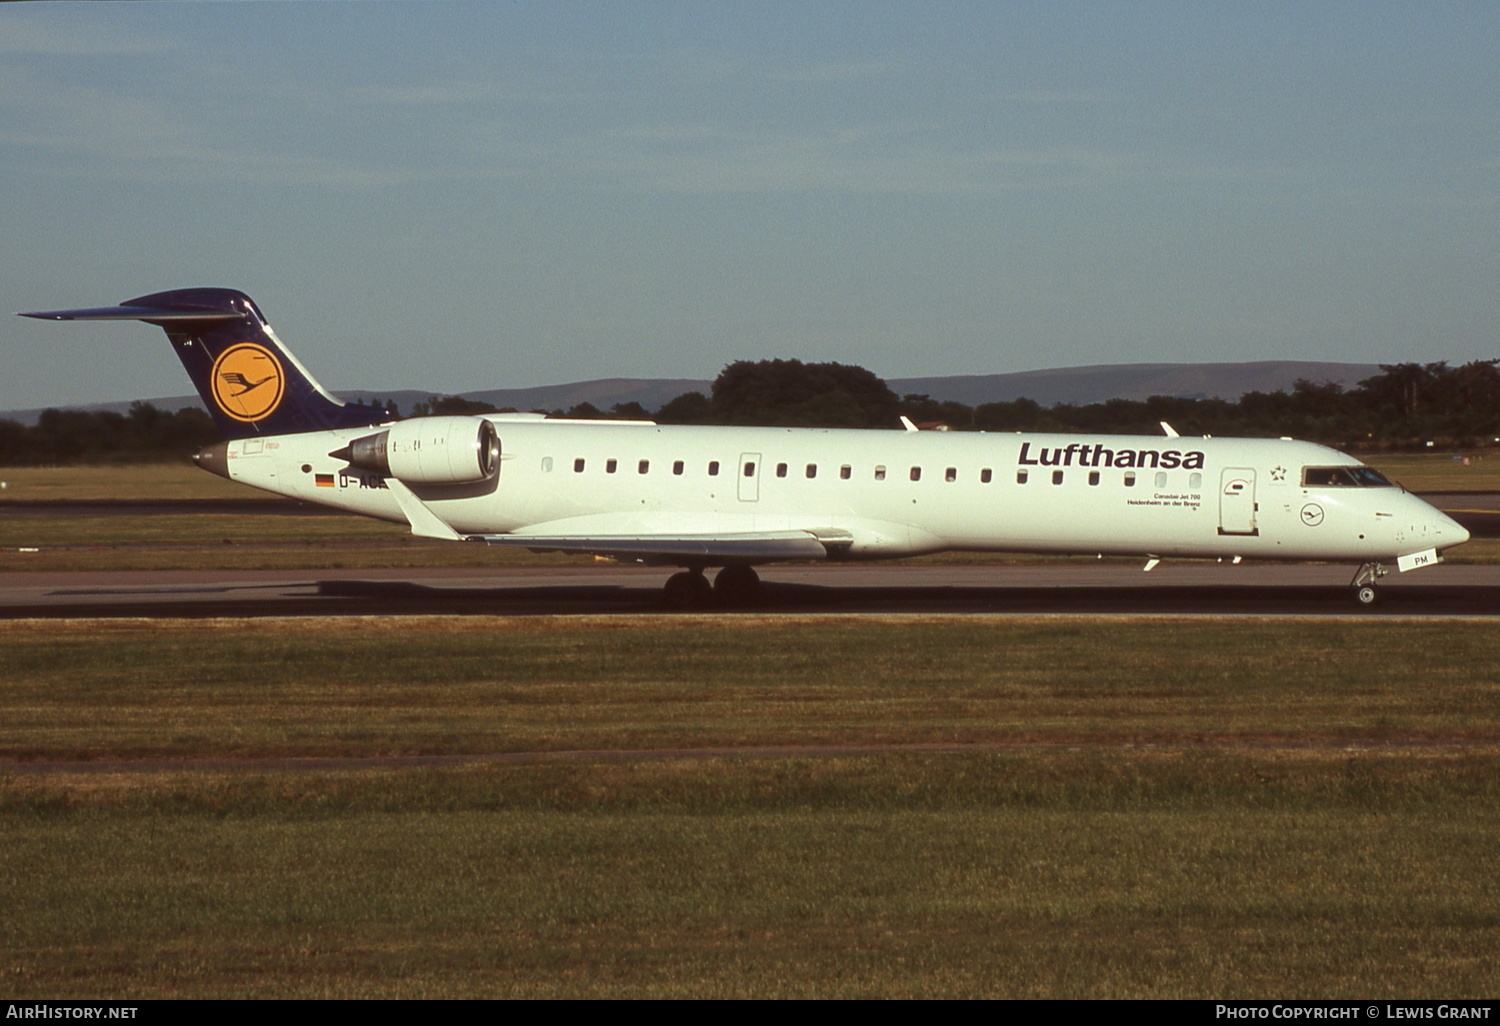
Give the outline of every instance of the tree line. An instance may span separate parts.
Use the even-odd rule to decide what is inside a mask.
[[[658,423],[814,427],[895,428],[903,415],[919,426],[961,431],[1158,434],[1163,420],[1183,434],[1264,437],[1292,436],[1361,452],[1424,446],[1429,441],[1460,447],[1494,444],[1500,431],[1500,360],[1476,361],[1451,368],[1446,362],[1380,365],[1380,373],[1347,389],[1337,383],[1298,380],[1290,390],[1246,393],[1236,400],[1152,396],[1143,400],[1113,399],[1096,403],[1043,405],[1026,398],[971,406],[918,394],[897,395],[878,377],[863,367],[789,360],[733,362],[720,373],[709,394],[690,392],[677,396],[652,413],[636,403],[618,404],[605,411],[585,403],[549,414],[574,418],[655,419]],[[431,413],[498,412],[494,407],[458,397],[436,397],[422,408]]]
[[[218,430],[205,410],[194,407],[171,411],[162,410],[147,402],[133,402],[128,412],[44,409],[35,425],[27,426],[13,420],[0,419],[0,466],[10,466],[152,462],[185,458],[201,448],[219,440]]]
[[[1185,435],[1292,436],[1355,451],[1399,450],[1433,443],[1467,448],[1494,443],[1500,435],[1500,360],[1475,361],[1451,368],[1446,362],[1380,365],[1380,373],[1347,390],[1336,383],[1298,380],[1290,391],[1248,392],[1235,401],[1154,396],[1144,400],[1113,399],[1099,403],[1044,406],[1026,398],[971,406],[915,394],[898,396],[875,374],[859,366],[779,360],[733,362],[720,373],[708,394],[688,391],[651,412],[634,401],[602,410],[588,403],[546,412],[551,416],[590,419],[652,419],[665,424],[744,425],[804,427],[897,428],[903,415],[922,427],[965,431],[1158,434],[1163,420]],[[143,461],[182,458],[219,439],[207,413],[194,407],[171,412],[137,401],[127,413],[47,409],[32,427],[0,418],[0,466]],[[410,416],[465,415],[507,411],[460,396],[434,396],[415,405]],[[376,400],[369,405],[386,407],[399,417],[396,405]]]

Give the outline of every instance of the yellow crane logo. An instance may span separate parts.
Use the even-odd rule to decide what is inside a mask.
[[[253,423],[271,415],[279,406],[284,394],[284,373],[281,363],[269,349],[256,343],[244,342],[229,347],[216,359],[212,372],[212,395],[219,409],[227,416],[240,422]]]

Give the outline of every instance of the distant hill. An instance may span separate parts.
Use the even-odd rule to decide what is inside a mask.
[[[698,391],[708,394],[712,387],[712,381],[685,379],[642,379],[612,378],[550,386],[543,386],[521,389],[498,389],[463,393],[467,398],[489,403],[501,408],[510,407],[520,410],[565,410],[585,402],[606,411],[615,404],[637,402],[648,410],[655,410],[677,396],[687,392]],[[413,403],[430,398],[431,393],[412,393],[412,400],[396,398],[404,411],[409,411]],[[358,399],[362,393],[346,393],[344,397]],[[393,398],[382,394],[380,398]]]
[[[1347,389],[1380,373],[1379,365],[1296,361],[1266,361],[1246,363],[1104,365],[991,375],[921,378],[887,379],[887,384],[899,394],[928,394],[932,399],[976,406],[984,403],[1029,398],[1045,407],[1063,403],[1082,405],[1116,398],[1142,400],[1154,395],[1235,400],[1247,392],[1289,391],[1297,380],[1338,383]]]
[[[1045,407],[1061,403],[1080,405],[1116,398],[1141,399],[1154,395],[1235,400],[1246,392],[1289,390],[1297,379],[1337,382],[1347,388],[1379,373],[1379,365],[1293,361],[1268,361],[1247,363],[1138,364],[1064,368],[1007,374],[886,379],[897,395],[924,394],[933,399],[971,405],[1029,397]],[[532,388],[465,391],[465,397],[499,406],[527,410],[567,409],[585,401],[604,411],[618,403],[636,402],[653,411],[675,396],[691,391],[711,392],[711,380],[611,378]],[[347,401],[379,399],[396,402],[404,413],[436,393],[416,390],[368,391],[351,390],[337,393]],[[172,410],[201,404],[195,395],[146,399],[157,408]],[[0,411],[0,417],[33,425],[42,410]],[[128,411],[131,401],[89,405],[83,408]]]

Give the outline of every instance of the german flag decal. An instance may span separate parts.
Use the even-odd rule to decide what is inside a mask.
[[[315,475],[315,481],[316,487],[323,488],[331,488],[335,487],[335,479],[333,474],[324,474],[320,473]]]

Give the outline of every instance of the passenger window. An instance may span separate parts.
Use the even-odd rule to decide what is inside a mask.
[[[805,470],[805,474],[806,478],[811,479],[815,478],[817,474],[817,468],[816,464],[807,464]]]
[[[546,473],[552,472],[553,468],[553,458],[549,456],[542,458],[542,471]]]
[[[787,476],[788,466],[786,463],[779,463],[776,468],[776,476],[779,478],[784,478]]]
[[[957,479],[957,470],[953,467],[948,467],[945,472],[945,481],[949,483],[955,482]]]
[[[673,462],[673,474],[679,476],[684,473],[684,461],[678,460]]]
[[[886,467],[883,465],[877,465],[874,470],[874,479],[878,481],[883,481],[886,477]]]
[[[1097,471],[1090,471],[1088,478],[1088,484],[1091,486],[1097,486],[1100,482],[1100,473]]]
[[[708,476],[718,476],[720,465],[718,461],[710,461],[708,465]]]
[[[1202,475],[1199,473],[1192,473],[1189,478],[1189,488],[1196,490],[1201,489],[1202,485]]]
[[[842,465],[840,469],[840,478],[844,480],[850,479],[852,474],[852,469],[850,465]]]
[[[1027,483],[1028,479],[1028,471],[1025,469],[1018,469],[1016,476],[1017,483],[1023,485]]]
[[[909,475],[911,481],[915,482],[921,480],[921,468],[917,466],[912,466]]]
[[[649,469],[649,460],[643,460],[645,459],[639,461],[638,468],[638,473],[644,475],[648,473]]]
[[[576,458],[573,467],[575,473],[582,473],[585,468],[585,459],[581,458]]]
[[[612,458],[606,461],[606,473],[611,474],[615,474],[617,467],[617,460]]]
[[[1052,474],[1052,483],[1055,485],[1061,485],[1064,480],[1064,471],[1060,470],[1054,470]]]
[[[980,473],[980,482],[986,484],[991,483],[992,479],[992,472],[991,468],[983,468]]]
[[[1134,487],[1136,483],[1136,475],[1134,471],[1128,471],[1124,473],[1123,482],[1125,487]]]
[[[1155,476],[1155,487],[1159,489],[1167,487],[1167,474],[1164,472],[1158,472]]]

